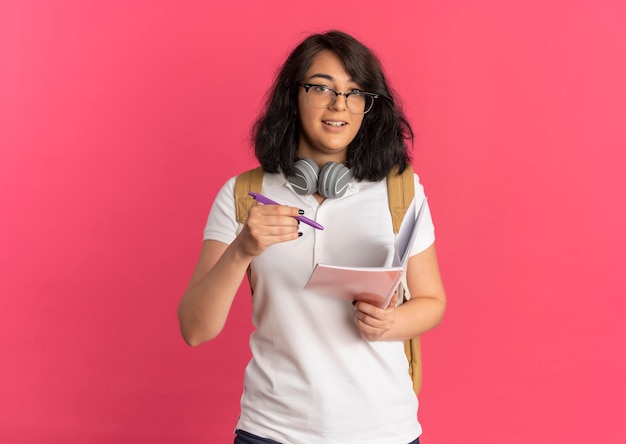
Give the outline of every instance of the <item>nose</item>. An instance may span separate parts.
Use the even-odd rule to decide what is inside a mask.
[[[341,92],[336,92],[335,95],[334,99],[329,106],[330,109],[333,109],[338,111],[342,111],[346,109],[347,107],[347,101],[348,97],[345,93]],[[339,96],[343,96],[343,99],[340,99]]]

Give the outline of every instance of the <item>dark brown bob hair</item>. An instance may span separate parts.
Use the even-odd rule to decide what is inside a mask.
[[[320,51],[329,50],[335,53],[342,61],[346,71],[365,91],[380,95],[372,109],[364,116],[361,128],[348,148],[346,165],[353,170],[356,180],[380,181],[396,166],[401,173],[410,161],[407,142],[413,143],[413,132],[386,80],[381,64],[373,52],[353,37],[340,31],[330,31],[325,33],[311,35],[299,44],[288,57],[282,66],[268,95],[264,110],[252,129],[252,139],[256,156],[263,169],[269,173],[281,173],[288,176],[294,173],[293,165],[296,161],[300,127],[297,116],[298,104],[298,83],[302,81],[314,58]]]

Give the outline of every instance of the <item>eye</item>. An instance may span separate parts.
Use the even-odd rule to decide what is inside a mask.
[[[331,90],[328,87],[324,85],[312,85],[311,90],[316,93],[325,93]]]

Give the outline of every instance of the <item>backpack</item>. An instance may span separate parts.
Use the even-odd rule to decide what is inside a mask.
[[[392,219],[394,234],[398,234],[403,218],[414,197],[414,179],[412,166],[408,165],[402,174],[397,174],[396,169],[387,175],[388,199],[389,208]],[[261,192],[264,172],[261,166],[247,171],[237,176],[234,187],[234,194],[237,222],[243,224],[247,220],[249,208],[256,202],[248,194],[248,192]],[[414,393],[418,394],[421,387],[422,373],[420,343],[419,337],[404,341],[404,348],[409,364],[409,373],[412,380]],[[402,283],[398,289],[399,296],[403,301],[407,300],[404,287]]]

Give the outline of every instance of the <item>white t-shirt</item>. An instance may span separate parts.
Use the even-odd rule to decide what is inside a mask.
[[[237,427],[250,433],[286,444],[396,444],[409,443],[421,434],[421,427],[417,420],[418,401],[413,391],[402,341],[369,342],[361,338],[353,318],[355,307],[348,301],[303,290],[316,263],[359,266],[380,266],[395,247],[392,222],[388,206],[386,179],[379,182],[351,182],[345,196],[318,204],[314,197],[297,195],[282,175],[265,174],[261,193],[280,203],[304,209],[306,216],[322,224],[326,229],[318,230],[301,223],[298,230],[304,234],[296,240],[272,245],[251,263],[251,283],[254,290],[252,318],[255,329],[250,339],[252,358],[246,368],[240,415]],[[203,238],[232,243],[240,228],[236,220],[232,178],[222,188],[213,204]],[[421,252],[434,242],[434,231],[430,211],[426,208],[411,255]],[[415,175],[415,195],[419,203],[424,197],[423,188]]]

